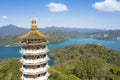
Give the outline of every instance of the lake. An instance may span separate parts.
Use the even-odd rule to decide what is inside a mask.
[[[49,49],[60,48],[70,45],[75,44],[82,44],[80,45],[91,43],[95,43],[106,47],[114,50],[120,51],[120,40],[99,40],[91,38],[72,38],[58,43],[52,43],[47,45]],[[0,46],[0,58],[18,58],[22,55],[20,55],[19,51],[21,47],[19,46],[11,46],[7,47],[3,46]]]

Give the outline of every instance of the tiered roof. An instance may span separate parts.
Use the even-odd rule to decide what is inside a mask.
[[[37,27],[35,19],[34,21],[33,19],[32,24],[30,31],[28,33],[24,34],[18,38],[22,39],[44,39],[48,37],[48,36],[40,32],[39,31]]]

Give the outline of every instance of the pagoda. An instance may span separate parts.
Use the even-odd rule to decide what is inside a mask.
[[[40,32],[39,31],[36,25],[36,21],[34,20],[33,19],[32,24],[30,31],[28,33],[24,34],[23,35],[19,37],[20,41],[19,43],[22,47],[20,51],[20,52],[22,55],[21,59],[20,60],[21,64],[22,62],[22,66],[20,70],[21,70],[22,74],[21,80],[48,80],[49,74],[47,71],[49,67],[48,62],[49,58],[47,54],[49,52],[49,48],[48,50],[47,46],[44,46],[49,42],[46,39],[47,37],[48,36]]]

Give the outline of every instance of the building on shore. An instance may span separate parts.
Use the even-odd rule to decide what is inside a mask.
[[[20,41],[19,43],[22,47],[20,51],[20,52],[22,55],[21,60],[20,58],[20,63],[21,61],[22,65],[21,69],[20,69],[22,73],[21,80],[48,80],[49,75],[48,71],[47,73],[49,67],[48,62],[49,58],[47,52],[48,54],[49,50],[46,45],[49,42],[46,39],[48,36],[40,32],[39,31],[37,27],[35,19],[34,21],[33,19],[32,24],[30,31],[28,33],[24,34],[23,35],[19,37]]]

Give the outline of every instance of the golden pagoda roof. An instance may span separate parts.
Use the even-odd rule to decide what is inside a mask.
[[[24,34],[18,38],[22,39],[43,39],[48,37],[48,36],[40,32],[39,31],[37,27],[35,19],[34,21],[33,19],[32,24],[30,31],[28,33]]]

